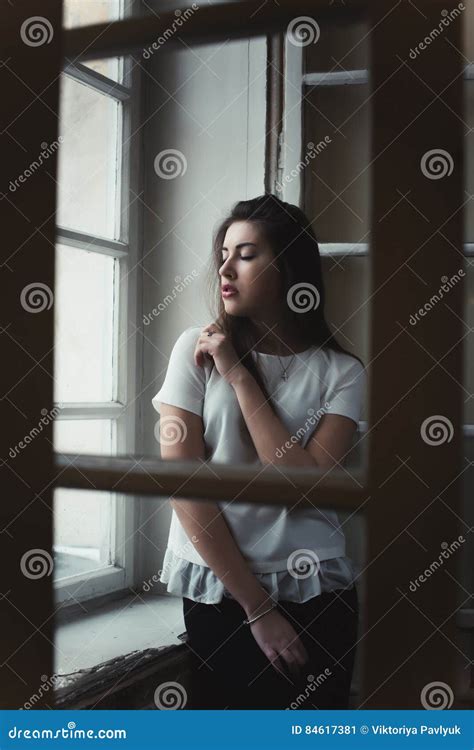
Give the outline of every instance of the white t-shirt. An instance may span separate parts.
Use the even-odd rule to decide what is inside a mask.
[[[359,423],[367,373],[359,361],[347,354],[314,346],[304,352],[284,357],[253,352],[252,356],[258,359],[276,412],[293,439],[287,446],[281,446],[281,451],[289,450],[296,439],[304,449],[324,413],[344,415]],[[202,368],[194,364],[194,350],[203,326],[189,327],[178,337],[171,354],[164,383],[151,402],[158,413],[162,402],[188,410],[203,417],[205,456],[211,462],[261,464],[246,424],[234,389],[219,374],[212,361],[208,360]],[[252,571],[256,573],[276,572],[287,569],[289,557],[299,550],[312,551],[322,560],[345,556],[345,538],[335,511],[324,511],[311,507],[304,507],[290,513],[287,507],[242,503],[231,500],[217,501],[235,540]],[[168,547],[174,555],[200,565],[207,565],[190,541],[173,508]],[[288,381],[283,380],[280,360],[288,370]]]

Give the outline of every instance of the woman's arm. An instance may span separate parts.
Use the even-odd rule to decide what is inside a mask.
[[[259,457],[262,463],[282,464],[298,467],[315,467],[328,468],[342,461],[350,447],[356,425],[352,419],[341,415],[324,414],[306,448],[291,440],[291,435],[271,407],[255,379],[244,366],[235,369],[233,376],[228,381],[234,389],[243,416]]]
[[[235,541],[217,503],[209,501],[178,500],[173,498],[171,502],[184,529],[198,552],[250,617],[268,608],[270,596],[250,570]],[[174,417],[179,425],[181,419],[186,426],[186,430],[180,429],[176,431],[183,436],[182,440],[173,445],[168,444],[169,440],[163,440],[160,445],[161,455],[163,460],[190,459],[205,460],[202,419],[197,414],[161,402],[160,417],[168,430]]]

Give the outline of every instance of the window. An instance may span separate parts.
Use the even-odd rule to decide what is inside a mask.
[[[58,453],[114,455],[134,451],[136,431],[134,412],[136,337],[129,335],[135,328],[134,303],[136,299],[137,214],[136,201],[138,175],[131,170],[131,162],[137,158],[132,126],[138,99],[136,75],[129,58],[110,58],[88,62],[65,61],[60,81],[60,103],[56,229],[55,362],[54,402],[59,411],[54,424],[54,448]],[[54,580],[56,601],[72,603],[125,587],[131,579],[133,567],[133,544],[130,539],[135,507],[118,493],[57,488],[54,492]],[[68,27],[117,20],[123,13],[122,2],[81,3],[71,0],[65,4],[64,25]]]

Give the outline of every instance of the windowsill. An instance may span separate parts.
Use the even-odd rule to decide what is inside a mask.
[[[89,613],[85,613],[70,621],[58,622],[55,631],[55,659],[54,670],[55,674],[66,674],[97,665],[102,662],[134,651],[182,644],[178,636],[185,631],[182,609],[182,599],[174,596],[142,595],[137,599],[133,594],[117,601],[109,602]]]

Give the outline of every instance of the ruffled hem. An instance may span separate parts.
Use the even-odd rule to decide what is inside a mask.
[[[296,577],[290,574],[288,570],[266,573],[253,573],[275,601],[282,600],[303,603],[322,593],[339,589],[351,588],[354,584],[355,576],[352,561],[346,556],[320,561],[318,572],[314,567],[303,577]],[[161,582],[167,584],[167,591],[174,595],[188,598],[199,603],[218,604],[223,597],[233,598],[222,582],[209,567],[197,564],[175,555],[171,549],[167,548],[160,577]]]

